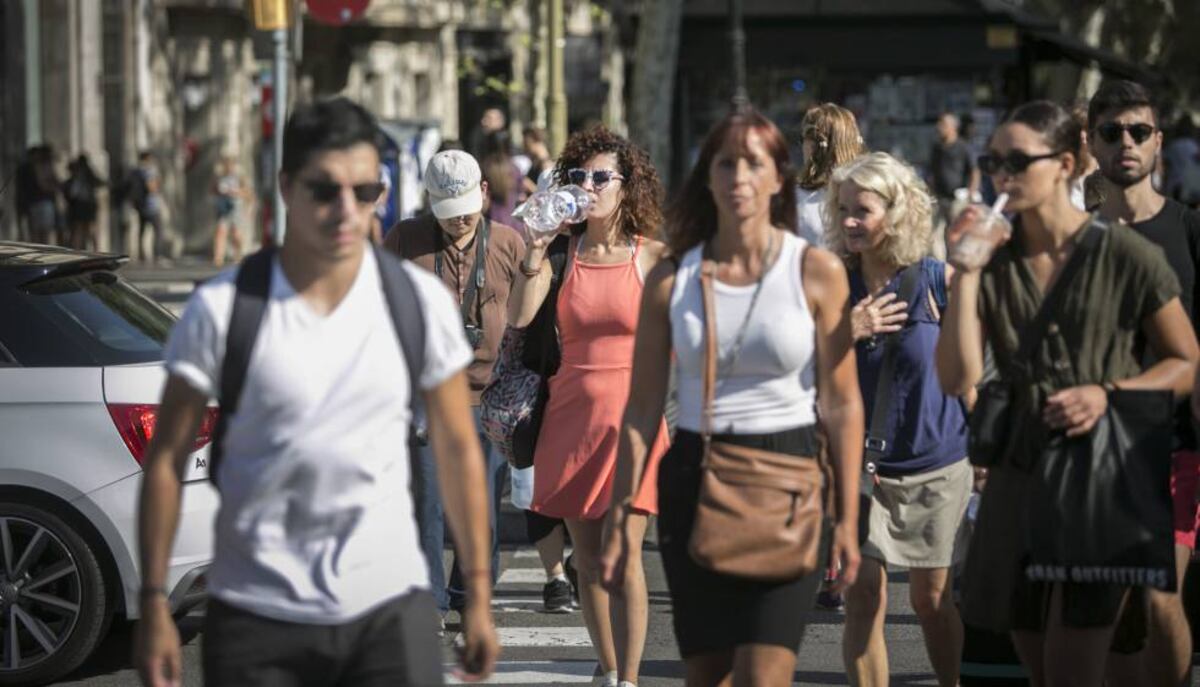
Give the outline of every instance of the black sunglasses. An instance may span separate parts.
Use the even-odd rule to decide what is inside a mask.
[[[326,181],[304,181],[303,183],[308,189],[313,199],[318,203],[325,204],[334,202],[340,195],[344,187],[342,185]],[[358,203],[364,204],[377,202],[386,187],[380,181],[355,185],[350,187]]]
[[[1013,150],[1002,156],[995,153],[989,153],[979,156],[977,161],[980,169],[985,173],[990,175],[995,174],[1002,169],[1010,175],[1014,175],[1022,173],[1034,162],[1055,157],[1061,154],[1061,152],[1055,152],[1039,155],[1029,155],[1020,151]]]
[[[1110,122],[1099,126],[1096,130],[1100,138],[1108,144],[1115,144],[1122,140],[1124,132],[1128,132],[1136,144],[1144,143],[1155,131],[1155,127],[1145,123],[1138,123],[1130,125],[1125,125],[1115,122]]]
[[[570,184],[581,186],[590,178],[595,190],[601,190],[614,179],[623,179],[623,176],[611,170],[599,169],[601,170],[588,170],[580,168],[574,168],[567,171],[567,178]]]

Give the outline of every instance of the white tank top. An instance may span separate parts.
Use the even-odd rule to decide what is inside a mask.
[[[802,286],[802,258],[807,241],[785,232],[780,254],[763,279],[762,289],[749,321],[740,354],[717,380],[713,431],[719,433],[752,434],[777,432],[815,423],[815,326]],[[670,303],[672,337],[678,368],[679,427],[699,433],[701,426],[704,317],[699,277],[702,245],[685,253],[677,272]],[[752,299],[756,285],[735,286],[713,281],[719,361],[730,352]]]

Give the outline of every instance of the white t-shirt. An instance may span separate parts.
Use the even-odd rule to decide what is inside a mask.
[[[798,234],[812,245],[820,246],[825,229],[825,210],[826,192],[824,188],[809,191],[798,186],[796,190],[797,206],[797,228]]]
[[[785,232],[779,255],[763,277],[762,289],[749,319],[740,353],[725,369],[719,369],[733,349],[757,285],[734,286],[713,280],[719,368],[713,408],[713,431],[718,433],[753,434],[778,432],[815,423],[815,325],[803,287],[802,272],[805,240]],[[670,319],[677,364],[678,428],[695,432],[702,430],[705,321],[699,276],[702,263],[702,245],[683,254],[670,299]]]
[[[252,613],[289,622],[327,624],[347,622],[412,589],[428,586],[428,570],[418,543],[409,488],[408,436],[410,384],[406,364],[387,307],[374,254],[368,250],[352,287],[333,313],[319,317],[292,288],[276,260],[272,267],[270,299],[254,347],[237,413],[230,417],[220,471],[221,501],[215,524],[215,559],[208,575],[209,591],[218,599]],[[235,291],[236,267],[196,289],[165,350],[167,370],[203,392],[215,397],[221,371],[227,330]],[[418,385],[423,389],[435,388],[473,361],[459,313],[448,291],[434,276],[405,263],[421,299],[426,331],[425,364]]]

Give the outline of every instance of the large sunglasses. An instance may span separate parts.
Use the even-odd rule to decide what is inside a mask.
[[[1125,125],[1115,122],[1110,122],[1099,126],[1096,130],[1100,138],[1108,144],[1115,144],[1122,140],[1124,132],[1128,132],[1136,144],[1143,144],[1155,131],[1155,127],[1145,123],[1138,123],[1130,125]]]
[[[602,169],[594,170],[588,170],[580,168],[574,168],[567,171],[567,178],[569,183],[574,185],[583,186],[590,178],[594,189],[598,191],[603,189],[613,180],[622,180],[625,178],[618,173],[611,170]]]
[[[328,204],[334,202],[341,194],[344,186],[333,182],[311,180],[302,182],[309,191],[315,202],[322,204]],[[385,185],[379,182],[372,182],[354,185],[350,187],[357,202],[361,204],[367,204],[377,202],[385,190]]]
[[[1029,155],[1020,151],[1013,150],[1003,156],[995,153],[989,153],[979,156],[977,161],[980,169],[985,173],[991,175],[995,174],[1002,169],[1008,174],[1013,175],[1022,173],[1033,163],[1042,160],[1053,158],[1063,153],[1055,152],[1038,155]]]

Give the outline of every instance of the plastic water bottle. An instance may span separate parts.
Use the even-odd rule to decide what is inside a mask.
[[[577,185],[567,185],[533,193],[520,208],[513,213],[515,217],[520,217],[531,234],[538,237],[556,233],[563,223],[578,223],[586,218],[590,202],[587,192]]]

